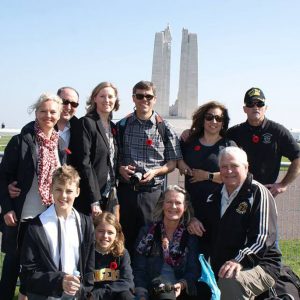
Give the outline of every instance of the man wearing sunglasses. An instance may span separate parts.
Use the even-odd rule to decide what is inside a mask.
[[[288,130],[282,125],[270,120],[265,117],[265,113],[267,108],[264,94],[260,88],[251,88],[246,93],[244,99],[244,111],[247,115],[247,121],[229,129],[227,133],[227,137],[235,141],[237,145],[245,150],[248,156],[249,162],[249,171],[255,176],[253,178],[267,186],[274,197],[281,193],[285,192],[289,184],[294,181],[297,176],[300,172],[300,149],[297,143]],[[279,173],[282,156],[286,157],[292,162],[286,174],[281,181],[276,182]]]
[[[74,88],[70,87],[63,87],[57,90],[57,95],[61,98],[63,102],[63,106],[59,121],[57,123],[57,128],[60,136],[65,142],[65,146],[72,152],[71,148],[73,147],[71,138],[74,133],[75,127],[78,121],[78,120],[75,114],[79,105],[79,94]]]
[[[167,122],[160,117],[154,110],[154,106],[157,100],[155,87],[152,82],[146,81],[139,81],[133,88],[133,93],[132,98],[135,105],[135,111],[130,115],[121,120],[117,123],[119,151],[119,168],[120,180],[118,188],[118,197],[120,205],[120,218],[122,226],[126,239],[126,247],[132,255],[135,241],[140,228],[146,224],[152,222],[152,212],[161,194],[165,180],[165,175],[174,170],[176,166],[176,161],[182,158],[179,141],[175,133]]]

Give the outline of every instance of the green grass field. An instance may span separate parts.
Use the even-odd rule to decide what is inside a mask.
[[[8,142],[11,138],[13,136],[1,136],[0,141],[0,151],[4,151],[5,148]]]

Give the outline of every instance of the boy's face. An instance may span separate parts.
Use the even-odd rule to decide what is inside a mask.
[[[75,198],[78,197],[80,191],[75,182],[67,181],[69,182],[64,183],[56,181],[53,183],[52,190],[56,210],[58,214],[63,214],[71,212]]]

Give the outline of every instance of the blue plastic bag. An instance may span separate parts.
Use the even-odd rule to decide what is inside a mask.
[[[202,271],[201,272],[201,277],[197,280],[204,282],[210,287],[212,294],[211,300],[220,300],[221,298],[221,293],[216,281],[214,273],[211,267],[205,259],[203,254],[200,254],[199,256],[199,260],[200,262]]]

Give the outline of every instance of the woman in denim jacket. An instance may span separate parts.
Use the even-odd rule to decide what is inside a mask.
[[[142,228],[138,237],[133,264],[134,281],[136,287],[135,291],[138,300],[148,300],[151,293],[150,299],[155,299],[155,294],[163,293],[164,289],[153,289],[153,279],[159,277],[170,283],[174,294],[174,299],[192,299],[196,299],[197,293],[197,280],[200,275],[200,265],[198,259],[198,253],[197,238],[188,233],[186,226],[192,216],[192,209],[187,192],[181,187],[176,185],[168,187],[159,200],[154,211],[154,219],[156,222]]]

